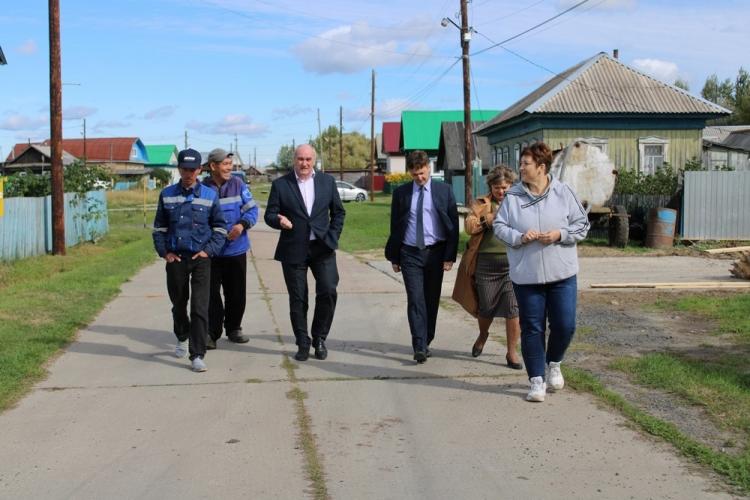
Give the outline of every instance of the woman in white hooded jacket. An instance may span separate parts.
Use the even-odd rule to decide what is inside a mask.
[[[560,391],[564,385],[560,364],[575,332],[578,263],[576,243],[586,237],[589,226],[587,215],[570,186],[552,177],[549,172],[553,154],[545,143],[537,142],[521,151],[520,174],[522,180],[508,191],[493,223],[493,230],[496,236],[508,246],[509,275],[514,287],[520,314],[522,354],[531,386],[526,400],[544,402],[547,387]],[[548,319],[550,332],[545,352],[545,332]]]

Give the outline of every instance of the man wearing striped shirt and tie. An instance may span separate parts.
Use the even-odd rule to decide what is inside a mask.
[[[385,250],[385,258],[391,262],[394,272],[402,272],[407,295],[407,313],[415,361],[420,364],[425,362],[432,354],[429,347],[435,336],[436,323],[444,271],[449,271],[456,259],[458,243],[458,218],[456,202],[450,185],[432,181],[430,177],[430,159],[424,151],[416,150],[407,155],[406,167],[414,181],[397,188],[392,195],[390,234]]]

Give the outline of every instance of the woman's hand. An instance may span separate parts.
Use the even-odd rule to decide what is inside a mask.
[[[539,239],[541,233],[535,230],[529,230],[522,236],[521,241],[522,245],[536,240]]]
[[[538,241],[543,244],[546,245],[552,244],[556,242],[561,240],[561,234],[559,230],[552,230],[547,232],[538,234]]]

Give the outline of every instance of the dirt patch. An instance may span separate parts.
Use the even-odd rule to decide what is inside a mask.
[[[580,293],[577,322],[578,332],[566,357],[575,366],[593,373],[609,388],[651,415],[673,424],[685,434],[714,449],[729,453],[737,453],[743,450],[732,448],[732,443],[744,443],[744,436],[722,426],[700,407],[689,403],[674,395],[632,383],[624,373],[610,368],[611,361],[622,356],[637,357],[656,352],[676,354],[698,360],[708,361],[722,356],[731,348],[736,355],[738,349],[747,349],[750,356],[750,348],[737,346],[730,337],[715,334],[717,324],[697,315],[652,310],[650,306],[660,299],[673,299],[688,293],[671,291],[640,291],[635,293],[629,292]],[[712,292],[711,295],[721,296],[724,292]]]

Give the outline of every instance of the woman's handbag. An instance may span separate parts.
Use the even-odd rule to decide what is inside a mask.
[[[478,311],[478,297],[474,277],[479,245],[482,239],[483,233],[479,233],[472,236],[467,243],[466,249],[462,255],[460,264],[458,268],[456,278],[452,295],[452,299],[458,303],[470,314],[476,318]]]

